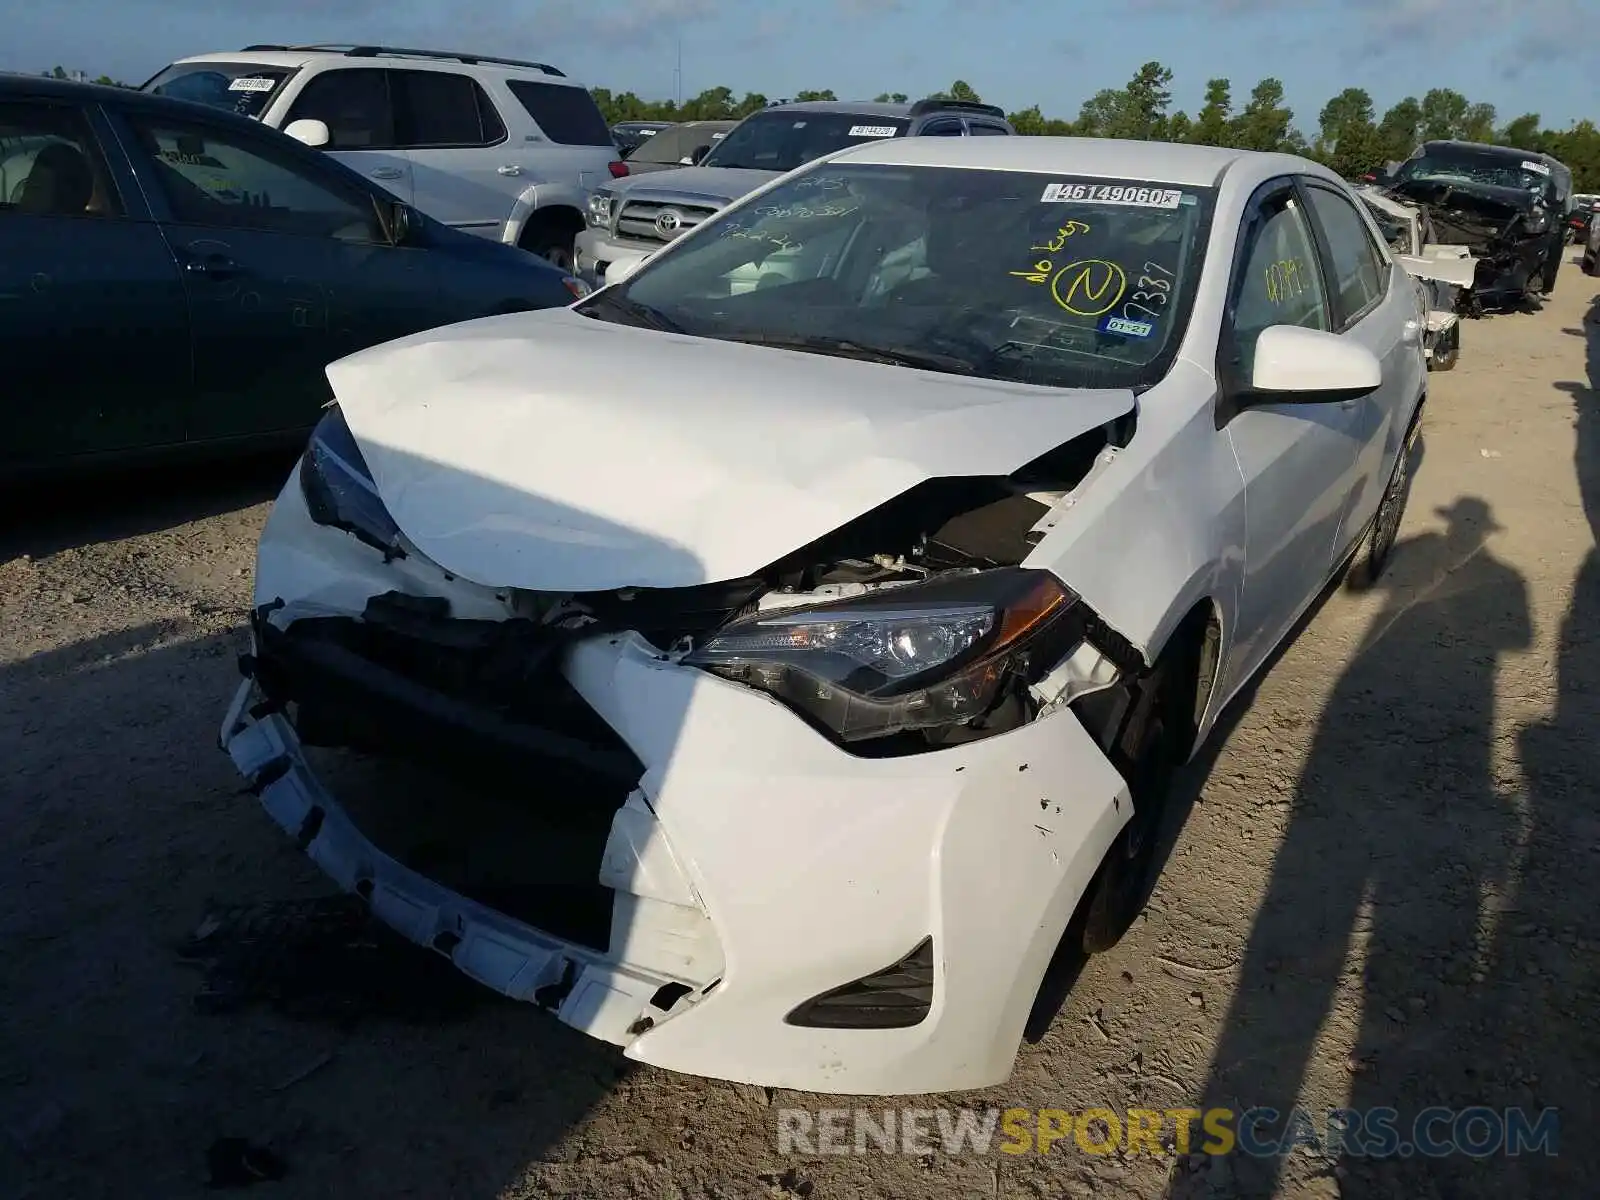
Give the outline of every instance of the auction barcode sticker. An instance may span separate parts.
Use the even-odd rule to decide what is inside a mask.
[[[895,136],[896,130],[894,126],[874,125],[856,125],[849,128],[848,136],[853,137],[878,138],[888,138]]]
[[[229,91],[264,92],[270,92],[276,85],[277,81],[269,78],[259,77],[240,77],[233,79],[229,85]]]
[[[1531,171],[1547,176],[1551,174],[1550,168],[1545,164],[1533,161],[1524,161],[1520,164],[1522,169]]]
[[[1104,185],[1052,183],[1047,185],[1041,197],[1041,202],[1050,203],[1079,201],[1106,204],[1116,204],[1171,209],[1176,209],[1184,198],[1181,190],[1132,185]]]

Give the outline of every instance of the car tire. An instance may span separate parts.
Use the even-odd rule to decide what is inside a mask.
[[[1415,427],[1415,421],[1398,454],[1377,513],[1347,577],[1348,584],[1355,590],[1365,590],[1377,584],[1392,557],[1409,494],[1411,450]]]
[[[1460,326],[1458,321],[1444,331],[1435,345],[1428,363],[1429,371],[1444,372],[1452,370],[1459,360],[1460,348]]]
[[[520,243],[523,249],[568,272],[572,272],[575,259],[575,233],[556,224],[544,224],[527,232]]]
[[[1134,686],[1130,712],[1119,744],[1110,757],[1130,789],[1133,811],[1102,861],[1082,904],[1082,949],[1089,954],[1104,952],[1118,943],[1142,911],[1149,892],[1165,812],[1192,733],[1195,654],[1186,637],[1183,646],[1163,655],[1152,671]]]
[[[1552,295],[1556,283],[1564,253],[1559,250],[1551,254],[1544,267],[1541,282],[1541,291],[1543,298]]]

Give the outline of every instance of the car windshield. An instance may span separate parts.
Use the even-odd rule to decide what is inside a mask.
[[[1055,387],[1136,387],[1159,380],[1176,353],[1192,302],[1213,202],[1212,189],[1174,186],[1159,180],[1118,180],[990,170],[832,163],[816,167],[719,214],[615,287],[604,289],[578,309],[592,316],[697,335]]]
[[[1484,184],[1544,194],[1551,185],[1550,168],[1538,160],[1463,149],[1438,149],[1410,158],[1401,165],[1395,176],[1396,181],[1405,181]]]
[[[282,84],[293,72],[292,68],[237,62],[174,63],[144,84],[140,90],[191,102],[258,119]]]
[[[847,146],[869,140],[902,136],[910,125],[908,119],[838,112],[789,109],[768,111],[751,115],[720,140],[701,165],[713,167],[787,172]]]
[[[728,126],[698,126],[682,125],[665,130],[646,140],[632,155],[630,161],[645,163],[678,163],[700,146],[712,145],[721,140]]]

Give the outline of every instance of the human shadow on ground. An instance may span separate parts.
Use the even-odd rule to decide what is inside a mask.
[[[1593,792],[1600,754],[1593,741],[1600,668],[1589,641],[1600,617],[1600,566],[1591,541],[1562,627],[1553,719],[1515,733],[1496,726],[1495,681],[1504,656],[1529,647],[1532,633],[1526,582],[1484,544],[1495,523],[1486,503],[1464,496],[1443,512],[1448,529],[1402,542],[1382,583],[1383,606],[1328,702],[1302,777],[1199,1107],[1233,1109],[1242,1151],[1209,1166],[1205,1195],[1278,1195],[1304,1163],[1277,1152],[1318,1141],[1345,1198],[1581,1195],[1592,1189],[1572,1141],[1593,1124],[1600,1043],[1590,1006],[1600,982],[1600,805]],[[1314,1043],[1326,1024],[1350,1044],[1348,1113],[1292,1115],[1313,1066]],[[1564,383],[1577,408],[1577,472],[1591,527],[1600,528],[1600,416],[1595,397],[1597,338],[1591,333],[1588,383]]]

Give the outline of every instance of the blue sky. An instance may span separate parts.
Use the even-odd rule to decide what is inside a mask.
[[[397,0],[238,0],[226,10],[215,0],[57,0],[12,10],[0,48],[0,69],[33,71],[56,64],[139,83],[174,57],[266,41],[373,41],[436,46],[552,61],[583,82],[653,97],[673,96],[677,39],[683,46],[683,95],[721,84],[774,97],[829,86],[845,99],[887,91],[926,94],[962,77],[988,99],[1014,110],[1037,102],[1047,115],[1074,117],[1081,102],[1102,87],[1120,86],[1144,60],[1158,59],[1175,70],[1175,105],[1194,113],[1207,77],[1230,77],[1238,104],[1261,75],[1281,77],[1301,130],[1313,134],[1322,101],[1346,85],[1366,86],[1380,111],[1403,95],[1442,85],[1495,105],[1502,119],[1534,110],[1555,128],[1581,117],[1600,117],[1600,78],[1595,69],[1597,0],[1136,0],[1093,6],[1038,0]]]

